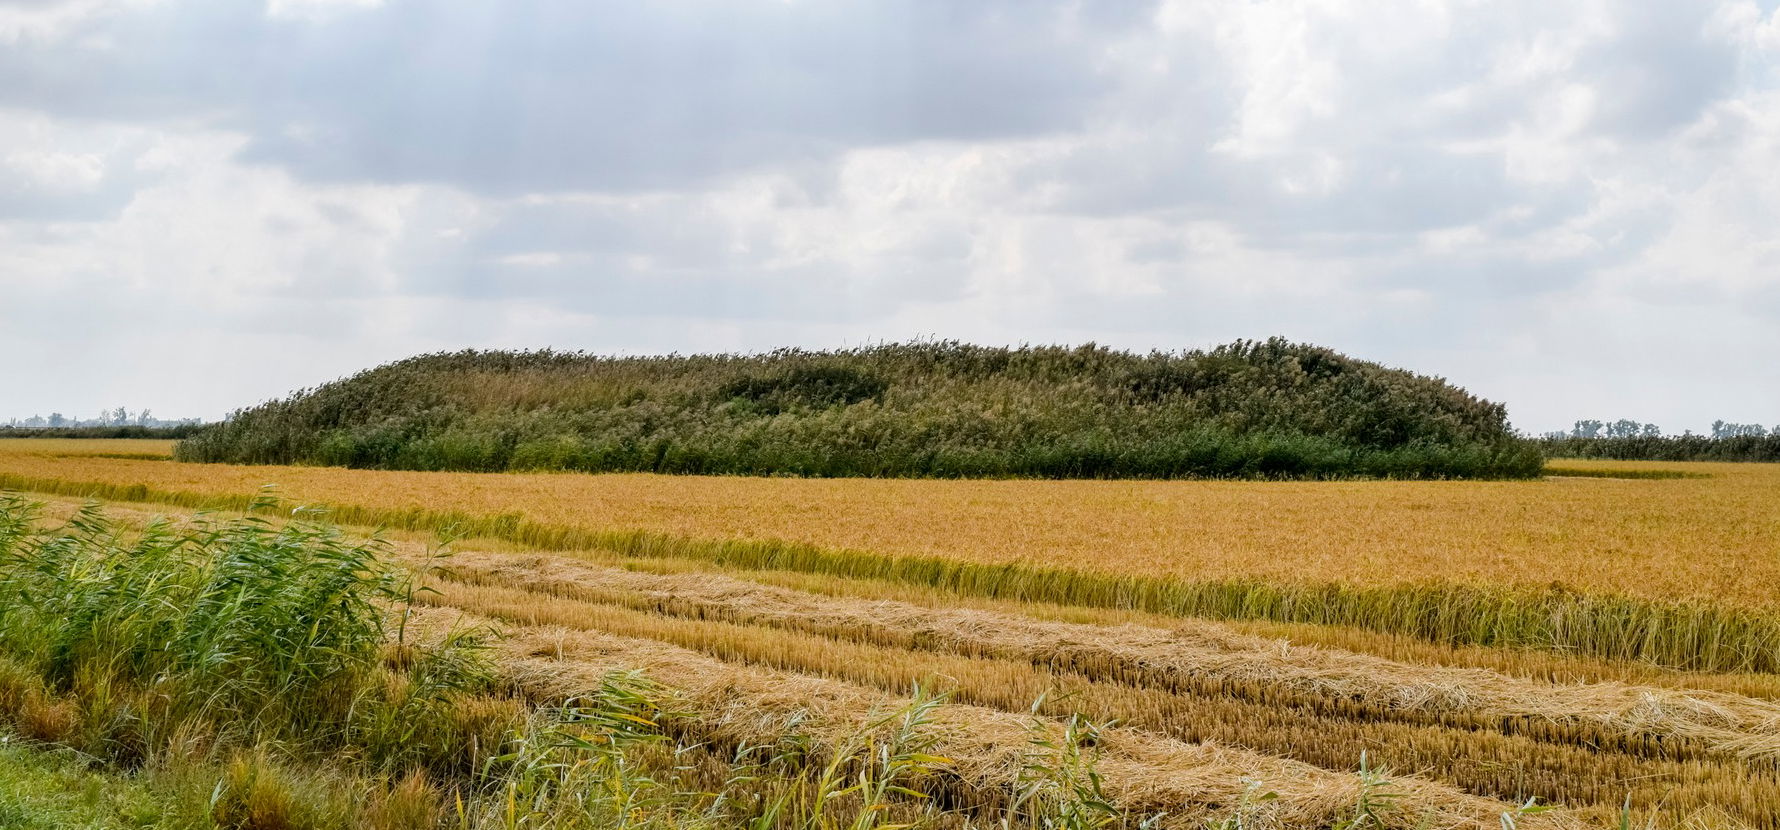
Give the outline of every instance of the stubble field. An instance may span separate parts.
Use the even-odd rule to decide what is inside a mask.
[[[0,486],[52,497],[61,512],[88,494],[119,503],[122,515],[244,508],[265,483],[293,502],[327,504],[340,522],[392,527],[404,557],[421,562],[424,535],[449,527],[469,534],[426,600],[438,614],[493,621],[510,631],[502,647],[510,670],[564,691],[608,668],[638,668],[682,691],[714,731],[764,728],[776,718],[811,718],[841,731],[865,701],[899,697],[922,681],[952,692],[943,717],[961,730],[947,755],[988,789],[1024,712],[1119,722],[1103,739],[1108,794],[1131,813],[1167,812],[1178,827],[1226,819],[1254,780],[1268,792],[1273,826],[1336,826],[1366,792],[1359,766],[1388,767],[1402,826],[1495,826],[1531,797],[1562,809],[1518,818],[1520,825],[1780,827],[1780,621],[1773,590],[1780,585],[1780,468],[1757,465],[1567,464],[1590,474],[1524,482],[1132,482],[837,480],[419,473],[185,464],[145,459],[165,446],[0,442]],[[1677,478],[1606,478],[1629,469],[1693,474]]]

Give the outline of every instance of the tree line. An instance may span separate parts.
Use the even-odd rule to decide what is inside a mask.
[[[49,416],[35,415],[25,419],[11,418],[2,427],[12,430],[71,430],[131,427],[158,428],[169,428],[200,425],[200,419],[176,419],[170,420],[158,418],[147,407],[132,413],[127,407],[102,410],[96,417],[89,419],[71,418],[60,412],[52,412]]]
[[[1596,420],[1577,420],[1569,432],[1559,431],[1548,433],[1543,438],[1552,440],[1575,439],[1611,439],[1641,437],[1662,437],[1665,433],[1656,423],[1642,423],[1627,418],[1611,422]],[[1771,435],[1780,435],[1780,422],[1769,428],[1757,423],[1740,423],[1717,420],[1711,425],[1708,437],[1716,439],[1749,437],[1762,438]],[[1679,438],[1693,435],[1692,430],[1686,430]]]
[[[1690,429],[1678,435],[1665,434],[1657,424],[1621,419],[1616,421],[1578,420],[1568,432],[1560,431],[1548,433],[1539,439],[1540,447],[1547,457],[1682,461],[1780,461],[1780,423],[1769,428],[1757,423],[1744,423],[1715,420],[1707,433],[1694,433]]]
[[[53,411],[49,416],[35,415],[25,419],[13,418],[0,425],[0,438],[82,438],[105,439],[134,438],[183,439],[196,433],[203,424],[199,419],[160,419],[146,408],[132,413],[126,406],[102,411],[97,417],[89,419],[72,418]]]

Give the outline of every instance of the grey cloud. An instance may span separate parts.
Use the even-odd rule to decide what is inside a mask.
[[[0,101],[82,116],[121,119],[194,118],[249,134],[243,158],[325,181],[438,182],[494,194],[579,190],[686,189],[739,170],[803,167],[821,200],[821,161],[850,148],[931,139],[978,141],[1030,136],[1086,136],[1078,151],[1019,172],[1028,187],[1055,193],[1053,209],[1099,216],[1181,209],[1191,216],[1222,216],[1279,245],[1305,233],[1404,233],[1475,222],[1529,198],[1493,155],[1459,155],[1444,148],[1450,141],[1495,136],[1524,117],[1533,88],[1476,88],[1466,106],[1447,110],[1425,105],[1440,93],[1480,83],[1501,46],[1518,44],[1565,12],[1531,5],[1507,16],[1461,9],[1446,41],[1381,51],[1353,32],[1325,26],[1307,35],[1310,46],[1334,61],[1350,94],[1333,103],[1340,126],[1300,135],[1289,150],[1257,158],[1230,158],[1209,149],[1228,130],[1237,103],[1232,70],[1216,61],[1208,32],[1187,33],[1162,44],[1147,32],[1151,3],[991,4],[852,2],[835,5],[599,4],[560,0],[446,6],[405,0],[316,22],[273,20],[249,2],[208,0],[110,12],[56,43],[27,42],[0,55],[0,73],[23,80],[0,90]],[[1737,71],[1734,50],[1704,36],[1704,9],[1640,7],[1614,17],[1622,32],[1585,48],[1572,74],[1607,90],[1597,127],[1640,134],[1681,124],[1725,91]],[[1329,193],[1291,195],[1279,185],[1327,156],[1344,168],[1339,186]],[[1108,58],[1116,47],[1169,64],[1159,78]],[[1542,215],[1588,202],[1585,193],[1532,193]],[[78,44],[97,34],[117,46],[95,51]]]
[[[403,270],[400,292],[413,296],[473,298],[488,301],[539,301],[567,313],[720,316],[727,319],[860,320],[884,316],[911,304],[955,301],[966,292],[977,236],[969,220],[899,218],[895,236],[862,257],[849,256],[843,245],[810,252],[786,249],[779,223],[792,220],[769,215],[740,219],[697,197],[655,197],[637,202],[576,200],[510,203],[499,209],[490,224],[462,242],[450,257],[439,257]]]
[[[133,9],[94,19],[87,30],[53,43],[27,42],[0,55],[0,73],[12,78],[0,101],[69,114],[120,119],[196,117],[252,135],[245,157],[318,179],[445,182],[489,192],[673,187],[739,169],[833,153],[846,147],[922,139],[988,139],[1075,128],[1110,81],[1095,70],[1095,49],[1068,7],[1005,2],[985,4],[854,2],[827,5],[695,3],[638,4],[543,0],[447,5],[401,0],[320,23],[271,20],[247,2],[215,0]],[[1088,21],[1100,27],[1142,21],[1138,13],[1121,22],[1102,12]],[[95,34],[117,47],[91,51],[78,44]]]

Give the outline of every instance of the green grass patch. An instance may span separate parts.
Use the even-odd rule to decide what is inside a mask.
[[[93,830],[117,830],[163,826],[163,812],[147,788],[125,776],[108,774],[90,768],[89,762],[66,750],[25,745],[16,735],[0,732],[0,827],[9,830],[67,830],[72,827]]]

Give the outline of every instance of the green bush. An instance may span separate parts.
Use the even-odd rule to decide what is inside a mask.
[[[1138,355],[1096,346],[989,348],[947,342],[885,345],[834,352],[782,350],[770,354],[612,358],[557,352],[465,352],[420,356],[238,412],[181,443],[175,454],[187,461],[317,464],[384,469],[498,471],[511,469],[768,475],[1101,478],[1532,477],[1540,470],[1538,450],[1509,431],[1505,410],[1442,381],[1346,357],[1330,350],[1278,340],[1233,343],[1208,351]]]

